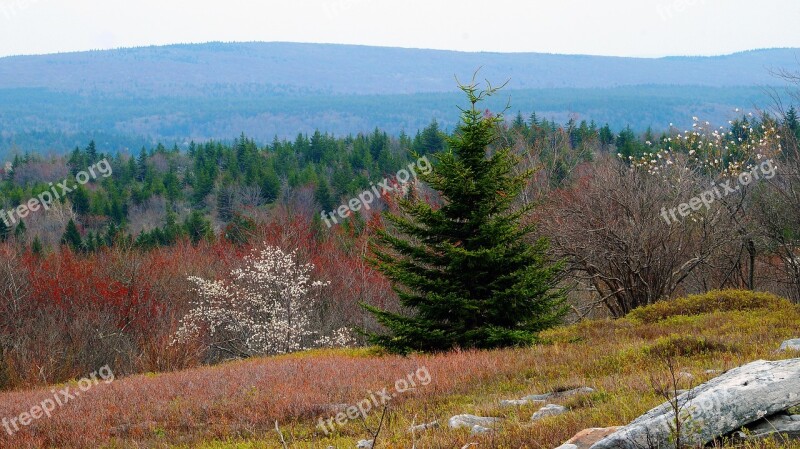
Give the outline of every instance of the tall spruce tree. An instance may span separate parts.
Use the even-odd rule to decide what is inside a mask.
[[[440,351],[455,348],[492,348],[535,343],[537,333],[558,323],[565,312],[564,290],[557,287],[562,265],[549,259],[546,253],[548,242],[542,238],[532,243],[527,239],[535,228],[521,223],[531,208],[518,205],[516,201],[532,172],[515,174],[517,159],[508,148],[494,149],[497,143],[497,126],[503,117],[489,115],[478,109],[478,103],[497,92],[497,88],[482,90],[474,83],[459,87],[467,94],[471,107],[462,111],[461,122],[453,136],[448,138],[448,149],[434,157],[438,162],[428,175],[420,174],[420,179],[439,192],[442,200],[441,208],[431,205],[413,196],[400,202],[401,214],[386,214],[392,229],[380,233],[372,248],[372,263],[391,280],[402,304],[410,313],[399,314],[364,305],[389,332],[385,334],[368,334],[370,341],[393,352]]]
[[[85,249],[83,240],[78,229],[76,223],[71,218],[68,223],[64,234],[61,240],[61,244],[69,246],[72,250],[76,252],[80,252]]]

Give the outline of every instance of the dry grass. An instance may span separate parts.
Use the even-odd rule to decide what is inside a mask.
[[[656,393],[658,379],[666,379],[667,367],[658,361],[658,356],[674,356],[680,370],[694,374],[693,385],[709,379],[706,369],[726,370],[757,359],[787,358],[798,354],[778,354],[774,352],[782,340],[800,336],[800,309],[783,302],[765,301],[764,308],[746,300],[738,306],[705,309],[699,306],[702,314],[664,313],[665,304],[623,320],[585,322],[544,333],[545,343],[534,347],[499,351],[473,351],[405,358],[381,354],[373,350],[321,351],[238,362],[170,374],[134,376],[98,386],[12,437],[0,432],[0,447],[17,448],[50,447],[116,447],[281,448],[273,421],[278,420],[291,448],[350,448],[367,435],[361,421],[351,421],[327,438],[316,426],[317,418],[331,416],[331,404],[354,404],[400,379],[424,365],[431,374],[431,382],[393,398],[379,444],[380,448],[412,448],[410,435],[406,430],[414,419],[417,424],[438,419],[443,424],[453,414],[468,413],[505,418],[496,433],[473,437],[468,430],[430,429],[419,437],[416,448],[453,448],[474,442],[485,448],[553,448],[584,428],[625,424],[664,400]],[[557,401],[572,409],[568,414],[532,423],[528,421],[536,406],[501,408],[498,401],[584,385],[596,388],[596,393]],[[0,394],[0,417],[13,417],[52,394],[49,389]],[[376,428],[380,412],[371,413],[366,424]],[[687,310],[696,313],[695,302],[687,302]]]

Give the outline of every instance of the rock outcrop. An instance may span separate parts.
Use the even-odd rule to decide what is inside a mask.
[[[459,415],[455,415],[448,420],[448,424],[450,428],[455,429],[466,427],[473,429],[475,426],[486,427],[490,427],[500,421],[500,418],[492,417],[483,417],[466,414]]]
[[[677,397],[676,399],[684,430],[681,436],[683,444],[690,446],[703,445],[718,437],[730,434],[749,424],[800,404],[800,358],[774,362],[758,361],[732,370]],[[675,414],[673,404],[668,402],[650,411],[616,432],[593,445],[591,449],[607,449],[653,447],[667,447],[674,438]]]
[[[552,404],[548,404],[535,413],[531,417],[531,421],[537,421],[546,417],[555,416],[563,414],[569,410],[565,407],[560,405]]]

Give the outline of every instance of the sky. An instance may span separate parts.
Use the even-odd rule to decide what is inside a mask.
[[[778,47],[800,47],[800,0],[581,0],[289,0],[285,1],[223,0],[0,0],[0,56],[49,53],[138,46],[217,41],[274,41],[336,43],[470,51],[533,52],[648,57],[687,55],[717,55],[752,49]]]

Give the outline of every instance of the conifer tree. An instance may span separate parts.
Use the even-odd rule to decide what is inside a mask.
[[[27,228],[24,222],[25,221],[20,220],[19,224],[15,227],[14,234],[16,240],[21,242],[24,238],[27,231]]]
[[[11,231],[10,226],[6,225],[4,220],[0,220],[0,242],[4,242],[7,241]]]
[[[264,177],[261,183],[261,188],[262,196],[267,203],[271,203],[277,200],[280,194],[281,182],[275,170],[271,166],[266,169]]]
[[[92,164],[98,160],[98,155],[95,142],[94,140],[91,140],[86,149],[86,156],[88,164]]]
[[[43,245],[42,244],[37,234],[34,239],[31,245],[31,253],[37,256],[42,256],[44,253]]]
[[[79,215],[84,215],[88,213],[90,209],[90,199],[88,190],[84,186],[80,185],[73,191],[72,197],[72,202],[75,212]]]
[[[386,214],[393,229],[382,232],[372,248],[372,263],[391,280],[403,306],[411,311],[406,314],[399,314],[364,305],[387,330],[388,334],[368,334],[370,341],[394,352],[437,351],[459,348],[489,348],[529,344],[535,342],[537,333],[558,323],[565,312],[564,290],[556,288],[562,265],[549,260],[546,254],[548,242],[542,238],[531,244],[528,239],[534,228],[521,222],[531,208],[516,205],[516,200],[532,173],[515,174],[517,160],[507,148],[493,149],[497,143],[497,127],[502,118],[488,115],[477,108],[480,102],[498,90],[490,86],[481,91],[474,82],[460,88],[467,94],[471,107],[462,111],[461,122],[453,136],[448,139],[448,149],[434,157],[438,162],[428,175],[420,174],[420,179],[438,192],[442,199],[441,207],[433,206],[413,196],[400,202],[401,215]]]
[[[84,246],[82,238],[76,224],[71,218],[68,223],[64,234],[61,240],[61,244],[69,246],[74,252],[79,252],[84,250]]]

